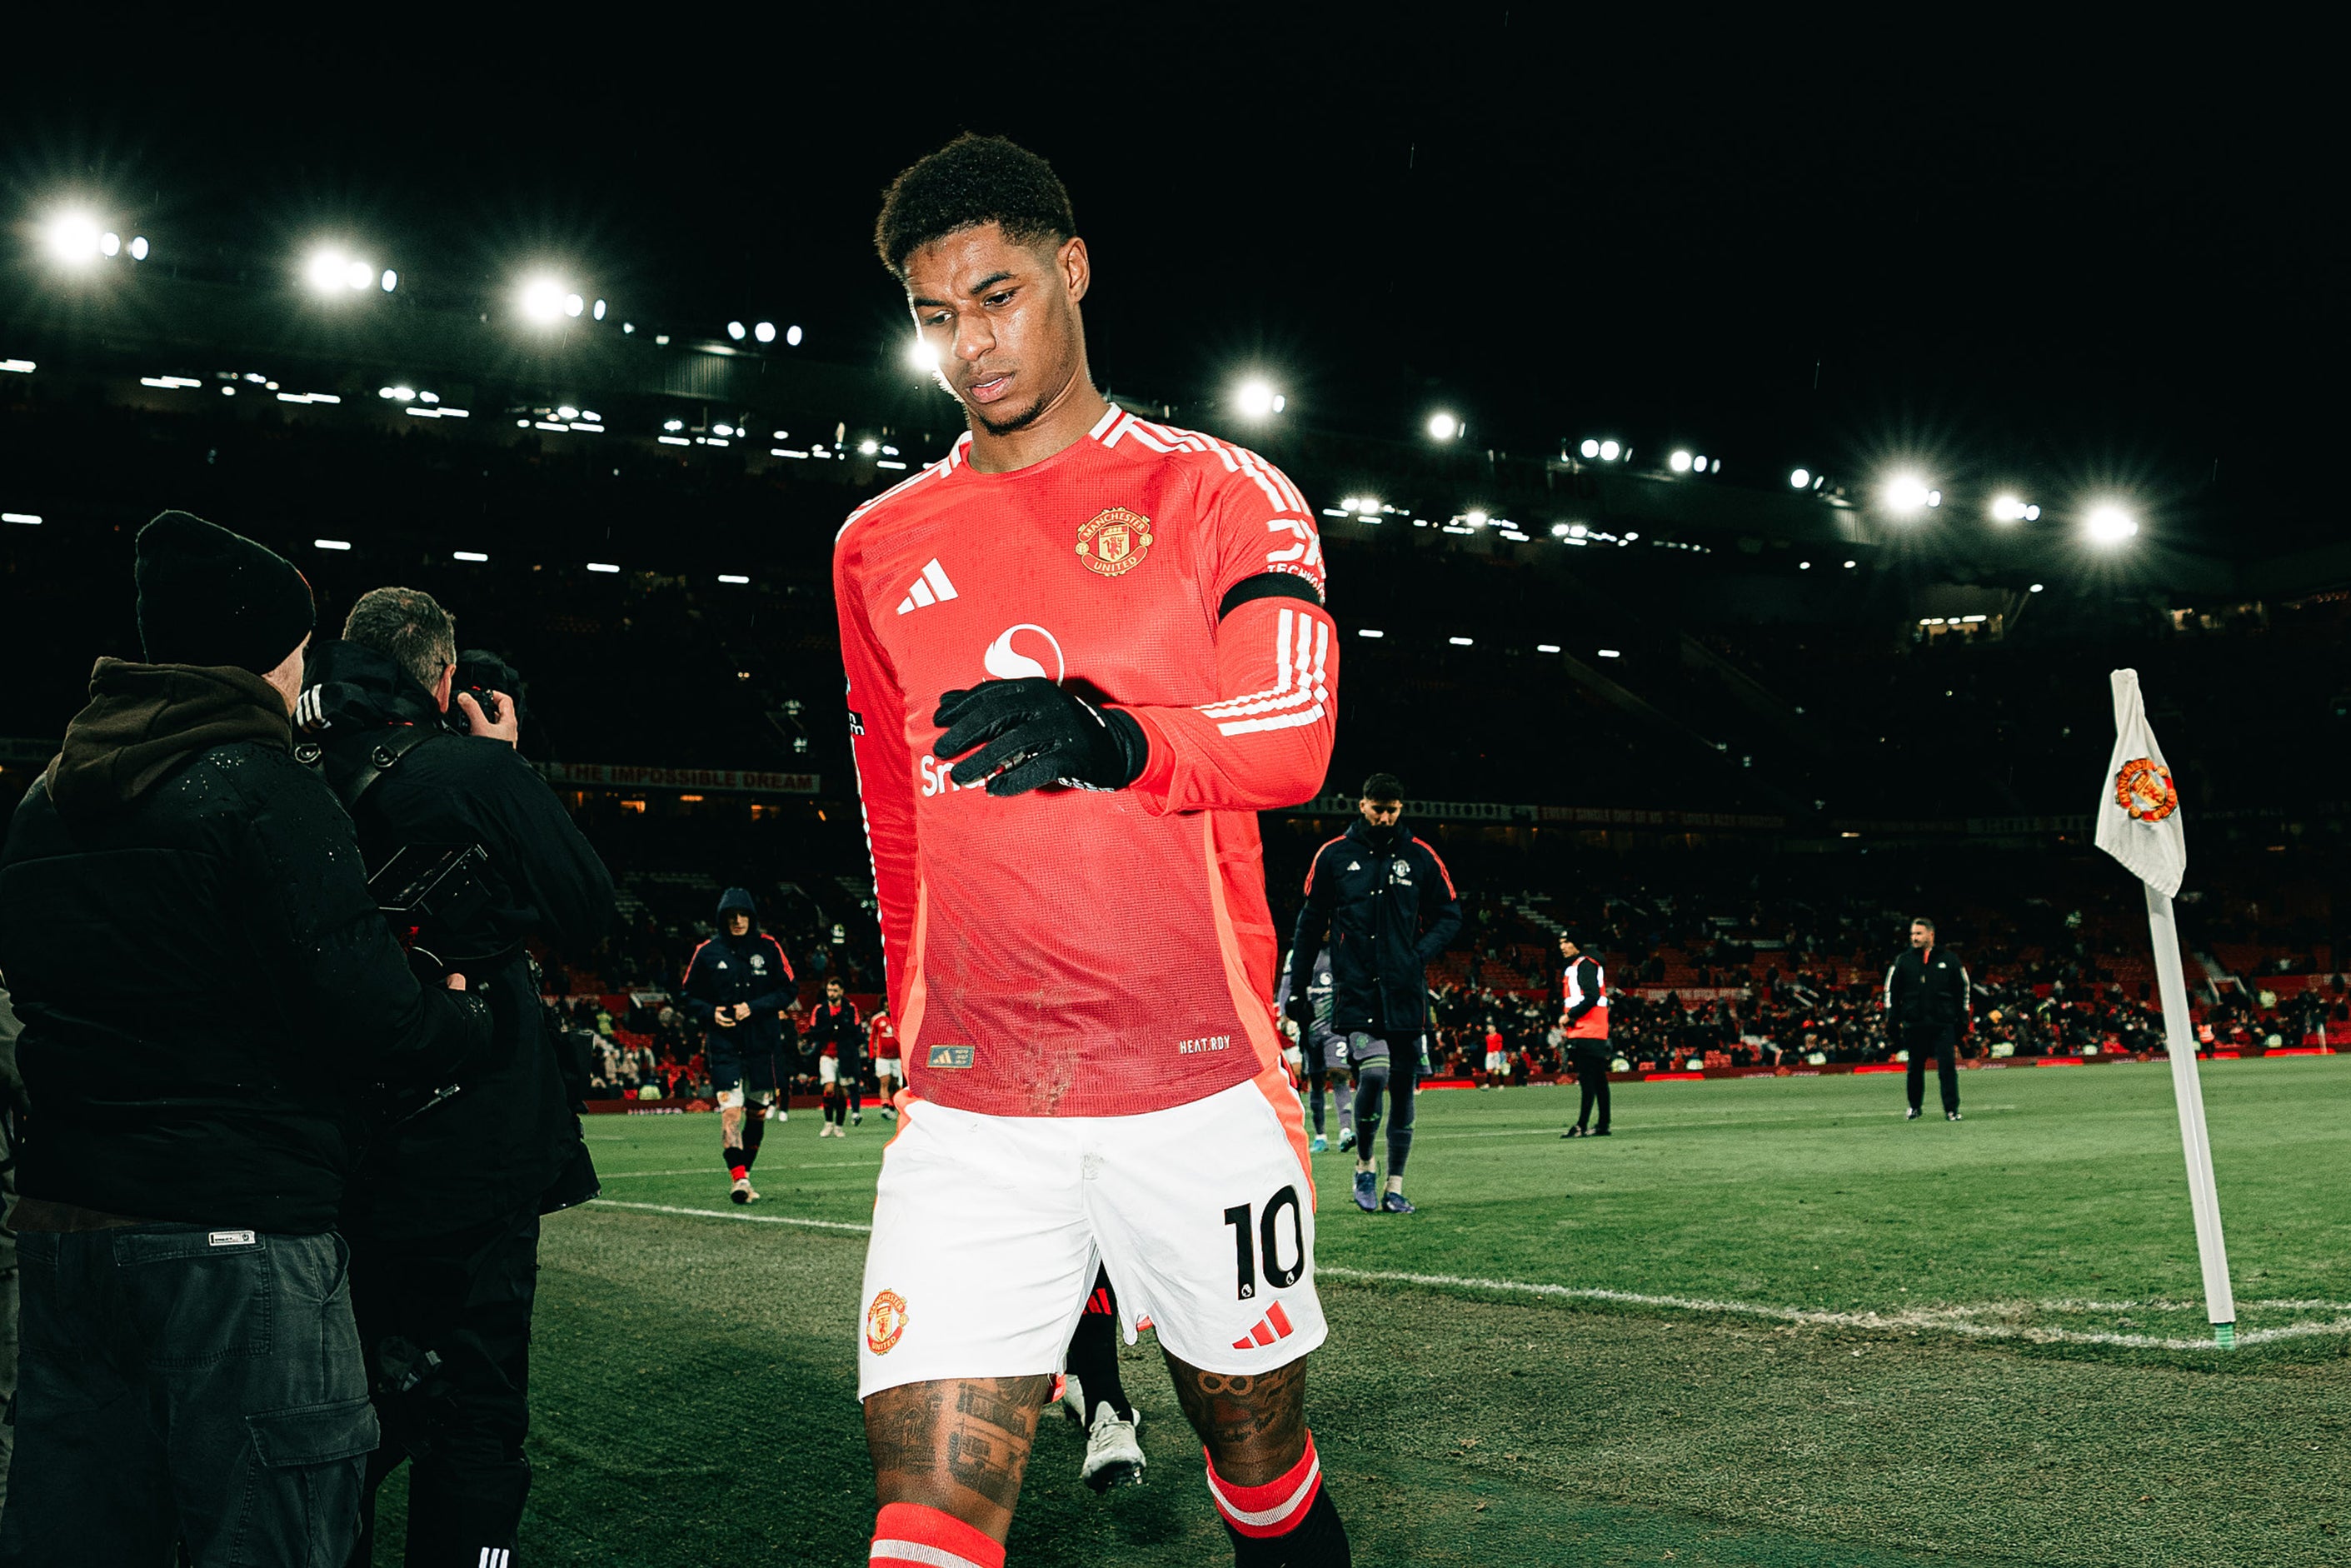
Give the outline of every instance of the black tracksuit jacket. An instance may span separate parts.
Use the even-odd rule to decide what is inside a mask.
[[[596,1185],[574,1107],[585,1082],[569,1083],[560,1052],[572,1043],[549,1029],[526,941],[582,956],[617,926],[612,878],[551,789],[513,747],[497,740],[443,732],[410,749],[360,797],[354,815],[367,865],[378,868],[402,846],[483,847],[492,897],[469,951],[498,956],[456,966],[491,1005],[499,1046],[495,1067],[459,1079],[460,1093],[374,1140],[352,1203],[352,1221],[385,1237],[411,1237],[462,1230],[537,1203],[551,1210],[592,1197]],[[369,750],[392,730],[442,727],[443,716],[427,694],[384,654],[350,643],[314,645],[300,711],[306,737],[336,759]]]
[[[1897,956],[1886,973],[1884,994],[1890,1021],[1897,1027],[1923,1025],[1961,1033],[1971,1019],[1971,997],[1967,971],[1958,951],[1939,946],[1926,950],[1907,949]]]
[[[100,661],[91,679],[91,704],[69,725],[61,756],[16,807],[0,858],[0,963],[24,1025],[17,1056],[31,1103],[18,1177],[22,1195],[121,1216],[292,1234],[318,1234],[333,1228],[358,1155],[361,1100],[372,1082],[442,1084],[491,1053],[491,1011],[479,998],[422,987],[371,896],[350,821],[324,781],[293,758],[283,698],[257,676],[237,670]]]
[[[798,1000],[794,974],[780,942],[760,929],[756,904],[747,890],[730,887],[724,892],[717,908],[716,932],[695,949],[681,982],[684,1010],[704,1027],[705,1051],[749,1059],[783,1051],[787,1074],[795,1067],[799,1048],[784,1015]],[[724,1030],[713,1021],[716,1007],[747,1003],[750,1014]],[[727,934],[727,915],[737,909],[751,917],[747,934],[738,938]]]
[[[1427,1030],[1426,966],[1441,954],[1462,923],[1459,904],[1448,874],[1435,851],[1403,827],[1377,829],[1359,817],[1344,834],[1322,846],[1309,871],[1304,901],[1294,926],[1290,980],[1292,995],[1302,993],[1313,979],[1312,958],[1328,944],[1332,980],[1332,1030],[1336,1033],[1364,1032],[1395,1042],[1414,1040]]]

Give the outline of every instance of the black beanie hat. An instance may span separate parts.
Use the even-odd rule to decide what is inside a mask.
[[[315,605],[308,583],[290,562],[260,544],[183,512],[165,511],[143,528],[136,539],[137,617],[147,663],[240,667],[265,675],[298,649],[315,626]]]

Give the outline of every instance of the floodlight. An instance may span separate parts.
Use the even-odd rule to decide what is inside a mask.
[[[868,438],[861,442],[859,448],[861,454],[866,455],[873,455],[879,453],[879,442],[872,438]]]
[[[1539,653],[1556,654],[1562,651],[1561,645],[1547,643],[1537,643],[1536,650]]]
[[[797,347],[801,343],[803,336],[802,329],[797,325],[791,325],[785,330],[784,339],[788,346]]]
[[[2138,522],[2119,506],[2105,505],[2092,509],[2085,520],[2086,532],[2095,542],[2109,545],[2117,544],[2138,532]]]
[[[1676,450],[1669,456],[1669,465],[1675,473],[1686,473],[1690,471],[1693,465],[1693,455],[1686,450]]]
[[[607,302],[601,298],[597,298],[592,305],[590,313],[593,319],[599,321],[604,320],[607,311]]]
[[[1272,400],[1272,411],[1277,413],[1284,412],[1286,408],[1286,394],[1276,393]]]
[[[525,316],[540,322],[551,322],[560,316],[564,308],[565,291],[560,284],[551,277],[539,277],[528,281],[521,291],[520,305]]]
[[[321,247],[311,254],[306,266],[305,276],[311,287],[322,293],[330,293],[342,287],[345,281],[347,260],[341,252],[332,247]]]
[[[1235,394],[1235,407],[1242,415],[1251,418],[1264,418],[1278,411],[1283,401],[1266,382],[1253,379],[1241,383]]]
[[[1990,507],[1990,515],[1994,521],[2003,523],[2014,523],[2024,519],[2028,509],[2025,503],[2012,496],[2003,495],[1994,498]]]
[[[1791,487],[1799,490],[1806,489],[1812,484],[1812,476],[1805,468],[1798,467],[1790,472],[1789,482]]]
[[[1599,456],[1600,444],[1596,439],[1586,438],[1581,444],[1579,451],[1584,458],[1591,459]]]
[[[773,343],[777,335],[777,329],[772,322],[760,321],[753,328],[753,335],[758,341],[763,344]]]
[[[387,294],[393,293],[397,288],[398,276],[395,270],[388,268],[381,273],[380,283],[381,290]]]
[[[588,571],[602,574],[614,574],[620,571],[620,567],[615,563],[588,562],[587,567]]]
[[[376,272],[367,262],[360,260],[351,260],[345,266],[343,280],[347,287],[355,291],[363,291],[376,282]]]
[[[1708,473],[1711,461],[1705,455],[1701,455],[1695,457],[1693,461],[1694,471],[1699,474]]]
[[[1429,417],[1426,426],[1429,434],[1439,441],[1451,439],[1462,433],[1463,423],[1449,413],[1438,412]]]
[[[579,410],[571,405],[559,405],[556,411],[557,416],[561,419],[568,421],[579,418]]]
[[[1570,536],[1570,526],[1564,523],[1555,523],[1550,530],[1552,537],[1564,538]]]
[[[2028,591],[2036,594],[2043,591],[2044,588],[2043,584],[2037,582],[2030,585]]]
[[[1362,638],[1378,639],[1383,638],[1385,633],[1382,630],[1367,628],[1359,628],[1358,634]]]
[[[1598,448],[1598,455],[1603,461],[1614,462],[1618,458],[1623,449],[1615,440],[1606,440],[1600,443]]]
[[[1932,504],[1928,489],[1916,476],[1899,476],[1888,482],[1884,488],[1883,498],[1888,509],[1898,514],[1912,514]]]
[[[1473,527],[1484,527],[1489,520],[1489,514],[1482,509],[1472,509],[1464,515],[1464,521]]]
[[[99,231],[96,224],[85,214],[75,212],[61,214],[50,221],[46,229],[46,239],[52,255],[57,259],[72,265],[87,265],[99,256]]]
[[[1381,509],[1381,504],[1374,497],[1365,496],[1359,498],[1356,509],[1360,515],[1369,516],[1378,513]]]
[[[1809,560],[1803,560],[1799,563],[1799,570],[1811,570],[1812,564]]]
[[[583,313],[585,303],[581,296],[576,293],[565,295],[563,305],[564,314],[576,319]]]
[[[2041,515],[2041,508],[2036,505],[2029,504],[2023,508],[2022,516],[2024,520],[2032,521],[2038,520]]]
[[[926,340],[919,336],[910,342],[907,350],[908,361],[917,370],[927,373],[936,371],[940,364],[940,356],[936,348]]]
[[[1930,508],[1939,507],[1943,498],[1941,490],[1935,488],[1930,488],[1926,494],[1926,505]]]
[[[737,341],[743,340],[747,334],[745,324],[738,320],[730,320],[726,325],[726,334],[732,340]]]
[[[1579,522],[1570,524],[1567,530],[1570,537],[1582,538],[1587,537],[1588,526]]]
[[[1595,651],[1600,658],[1614,659],[1621,657],[1621,651],[1613,649],[1603,648]]]
[[[1843,562],[1844,569],[1850,570],[1856,568],[1856,561],[1852,559],[1847,559]]]
[[[1474,641],[1471,637],[1460,636],[1452,636],[1447,639],[1449,645],[1468,647],[1474,645]]]
[[[134,236],[130,243],[128,248],[130,256],[135,261],[142,261],[147,258],[150,253],[150,242],[143,236]]]
[[[108,257],[111,257],[119,254],[121,245],[120,237],[113,232],[107,232],[100,235],[99,246],[101,253]]]

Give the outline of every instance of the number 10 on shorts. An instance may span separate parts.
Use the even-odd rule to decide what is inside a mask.
[[[1279,1290],[1294,1284],[1306,1270],[1307,1258],[1299,1197],[1294,1186],[1285,1186],[1275,1194],[1254,1218],[1250,1205],[1234,1206],[1224,1210],[1224,1223],[1234,1230],[1237,1276],[1237,1300],[1251,1300],[1256,1294],[1261,1249],[1263,1276],[1270,1286]],[[1289,1221],[1286,1231],[1289,1253],[1293,1260],[1287,1268],[1283,1264],[1280,1218],[1286,1209]]]

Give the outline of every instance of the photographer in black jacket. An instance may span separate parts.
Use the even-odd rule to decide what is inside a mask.
[[[417,928],[412,950],[464,969],[490,1005],[502,1050],[496,1070],[459,1079],[444,1099],[390,1106],[348,1205],[354,1298],[386,1440],[368,1466],[366,1526],[352,1563],[371,1562],[375,1489],[403,1458],[412,1459],[406,1560],[413,1564],[471,1564],[513,1547],[528,1485],[527,1363],[541,1215],[590,1198],[598,1188],[574,1109],[584,1089],[585,1062],[563,1063],[572,1041],[548,1030],[526,938],[576,950],[592,946],[615,923],[611,876],[548,786],[517,753],[518,720],[504,693],[455,695],[470,737],[444,730],[457,657],[454,620],[428,593],[381,587],[355,601],[339,641],[316,648],[297,715],[329,782],[348,805],[381,896],[458,858],[465,862],[421,909],[394,920]]]
[[[1892,1039],[1907,1052],[1907,1121],[1921,1116],[1926,1060],[1931,1054],[1937,1062],[1942,1106],[1948,1121],[1961,1121],[1955,1061],[1957,1040],[1972,1025],[1972,998],[1969,976],[1957,952],[1937,946],[1935,922],[1921,915],[1910,924],[1910,947],[1888,967],[1883,997]]]
[[[1357,1074],[1355,1202],[1364,1212],[1414,1213],[1402,1190],[1415,1119],[1415,1093],[1428,1021],[1426,969],[1461,925],[1460,908],[1448,873],[1431,847],[1402,828],[1402,785],[1393,774],[1374,773],[1364,784],[1358,817],[1345,834],[1322,846],[1311,866],[1293,936],[1287,1015],[1303,1027],[1314,1020],[1312,960],[1327,941],[1333,981],[1330,1029],[1346,1040],[1349,1061]],[[1381,1194],[1374,1166],[1374,1140],[1380,1125],[1383,1091],[1390,1103],[1386,1188]]]
[[[57,757],[16,808],[0,859],[0,960],[23,1024],[17,1053],[29,1103],[14,1212],[24,1285],[16,1435],[0,1564],[161,1564],[178,1534],[200,1565],[336,1560],[356,1538],[364,1458],[378,1441],[336,1220],[352,1164],[360,1104],[371,1083],[444,1083],[491,1051],[489,1012],[476,997],[419,984],[369,893],[349,819],[322,782],[291,756],[289,723],[314,613],[308,586],[289,563],[256,543],[182,513],[164,513],[138,535],[136,575],[143,664],[102,658]]]

